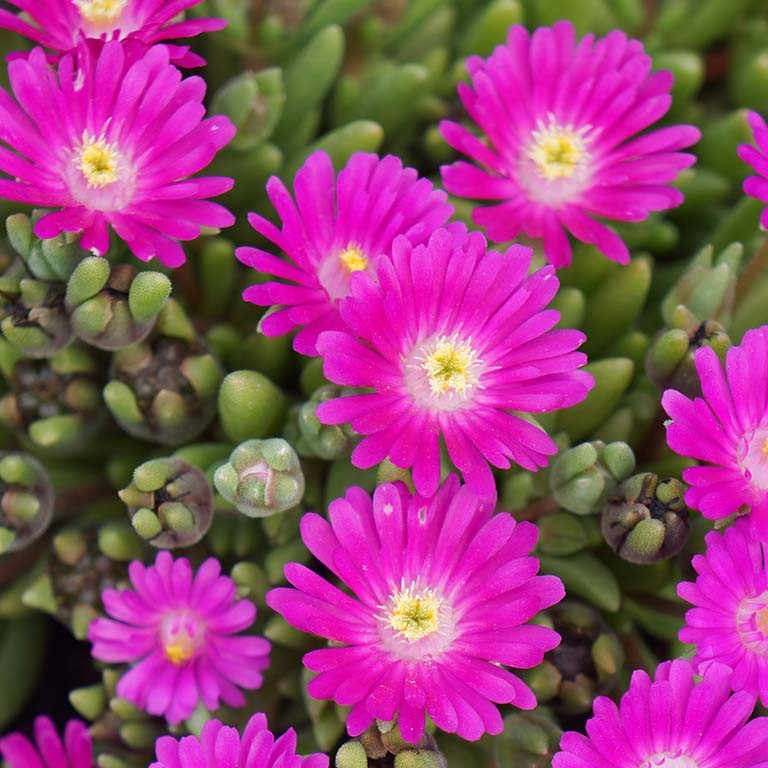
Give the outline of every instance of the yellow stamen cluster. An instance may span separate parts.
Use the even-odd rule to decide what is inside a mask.
[[[439,625],[442,600],[437,597],[433,590],[427,589],[417,592],[413,584],[406,589],[396,591],[392,598],[392,606],[388,614],[387,621],[388,625],[409,642],[414,642],[430,635],[438,629]]]
[[[766,439],[763,443],[761,450],[763,456],[768,457],[768,439]]]
[[[172,663],[177,666],[185,663],[194,657],[198,647],[198,642],[183,628],[179,628],[163,646],[166,658]]]
[[[350,273],[363,270],[368,266],[368,259],[359,245],[351,244],[338,253],[338,259]]]
[[[764,636],[768,636],[768,608],[764,608],[756,612],[756,627],[759,632]]]
[[[113,145],[107,143],[104,137],[97,139],[86,132],[83,137],[83,142],[77,157],[77,165],[90,188],[103,188],[119,179],[119,154]]]
[[[455,392],[464,395],[471,386],[477,383],[478,379],[474,370],[477,359],[477,354],[468,342],[461,342],[443,337],[437,341],[434,350],[420,363],[427,375],[432,393],[438,395]]]
[[[548,125],[540,125],[532,134],[533,143],[528,152],[528,156],[535,164],[540,175],[548,181],[571,177],[587,157],[586,142],[582,131],[578,131],[569,126],[558,126],[551,117]]]
[[[102,24],[114,22],[118,19],[127,4],[128,0],[74,0],[75,4],[84,20],[92,24]]]

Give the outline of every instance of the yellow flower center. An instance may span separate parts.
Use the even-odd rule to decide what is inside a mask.
[[[120,16],[127,4],[128,0],[73,0],[84,20],[92,24],[106,24],[116,21]]]
[[[584,135],[586,129],[576,130],[571,126],[559,126],[554,122],[554,118],[550,115],[550,122],[546,125],[539,123],[538,128],[532,133],[533,143],[528,151],[528,155],[535,164],[540,175],[548,181],[572,177],[577,170],[585,161],[588,157]]]
[[[167,659],[176,666],[183,664],[193,658],[199,644],[186,632],[182,630],[175,633],[174,642],[168,643],[164,645],[164,651]]]
[[[171,611],[162,618],[160,625],[160,640],[166,658],[173,664],[179,666],[194,658],[204,642],[205,628],[199,617],[188,611]]]
[[[387,618],[387,624],[409,642],[414,642],[435,633],[439,626],[442,600],[438,598],[433,590],[427,589],[417,592],[413,584],[406,589],[396,591],[392,597],[392,605]]]
[[[764,457],[768,458],[768,438],[766,438],[762,445],[761,450],[762,453]]]
[[[108,144],[104,138],[97,139],[86,132],[83,137],[83,142],[77,157],[77,165],[90,188],[102,188],[118,180],[119,176],[119,164],[120,156],[113,144]]]
[[[768,637],[768,607],[761,609],[756,612],[756,628],[763,636]]]
[[[425,357],[421,365],[422,369],[426,372],[432,394],[439,395],[455,392],[464,395],[470,387],[478,382],[475,370],[477,359],[477,354],[468,342],[461,342],[441,336],[436,343],[433,351]]]
[[[355,244],[350,244],[338,254],[338,259],[350,273],[363,270],[368,266],[368,260],[361,247]]]

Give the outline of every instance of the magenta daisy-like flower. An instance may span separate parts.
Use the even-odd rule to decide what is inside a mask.
[[[193,37],[203,33],[223,29],[228,23],[222,18],[204,18],[185,20],[179,16],[188,9],[200,4],[203,0],[7,0],[21,11],[23,15],[0,9],[0,27],[21,34],[56,54],[66,53],[75,48],[82,39],[121,40],[127,39],[139,42],[147,47],[170,40]],[[205,64],[204,59],[191,52],[189,46],[165,45],[176,66],[193,67]]]
[[[490,508],[452,474],[431,499],[410,495],[402,483],[379,485],[371,499],[361,488],[349,488],[344,498],[333,501],[329,508],[330,524],[318,514],[306,514],[301,521],[301,535],[310,552],[348,588],[348,594],[299,563],[286,564],[285,576],[295,588],[276,588],[267,594],[267,603],[295,627],[331,640],[333,646],[305,654],[304,664],[317,674],[308,685],[309,695],[352,707],[346,723],[351,736],[360,734],[375,720],[397,720],[405,739],[414,744],[423,733],[426,713],[443,730],[474,741],[484,733],[499,734],[504,726],[495,703],[510,703],[527,710],[537,706],[533,692],[506,667],[529,668],[541,663],[544,653],[559,645],[559,635],[548,627],[526,624],[541,610],[558,603],[565,593],[557,576],[536,576],[540,563],[530,555],[538,533],[531,523],[517,523],[509,513],[491,514]]]
[[[65,727],[63,743],[50,717],[40,716],[34,720],[34,729],[35,745],[22,733],[11,733],[0,738],[0,756],[10,768],[94,768],[95,762],[90,734],[85,724],[78,720],[70,720]]]
[[[685,502],[711,520],[724,518],[744,508],[750,510],[751,534],[764,541],[768,541],[768,325],[746,332],[740,345],[727,350],[725,372],[715,352],[707,346],[696,351],[694,360],[701,382],[703,398],[697,397],[692,400],[675,390],[666,390],[661,403],[672,420],[667,423],[667,441],[671,449],[681,455],[703,461],[705,465],[684,469],[683,478],[690,486],[685,495]]]
[[[147,567],[137,560],[129,565],[129,576],[133,588],[120,591],[108,589],[101,595],[105,610],[111,618],[97,618],[89,625],[88,638],[93,644],[92,654],[97,659],[111,663],[128,663],[132,667],[119,679],[116,694],[153,715],[163,715],[172,724],[188,718],[200,700],[210,710],[215,710],[222,702],[231,706],[242,706],[246,701],[240,689],[257,689],[262,683],[262,670],[268,666],[269,643],[263,638],[251,635],[234,636],[252,626],[257,611],[249,600],[236,600],[236,585],[230,578],[220,575],[221,565],[214,557],[206,560],[195,574],[186,558],[173,559],[167,551],[160,551],[154,565]]]
[[[738,155],[746,163],[750,165],[757,175],[747,178],[743,184],[743,189],[746,194],[762,202],[767,204],[762,213],[760,219],[762,226],[768,228],[768,126],[762,117],[754,111],[749,111],[747,118],[752,131],[756,147],[749,144],[743,144],[738,147]]]
[[[333,399],[320,405],[316,414],[323,423],[348,423],[365,437],[352,454],[354,465],[369,468],[387,457],[400,468],[412,468],[416,488],[424,497],[433,494],[440,479],[440,439],[444,441],[449,456],[469,484],[488,500],[496,497],[495,483],[489,464],[508,469],[511,460],[531,471],[543,466],[558,448],[543,430],[511,411],[534,413],[564,408],[582,400],[593,385],[592,376],[577,369],[586,362],[586,356],[576,350],[586,338],[577,330],[551,330],[560,317],[557,311],[544,309],[558,290],[558,281],[551,265],[528,276],[532,250],[515,245],[503,254],[486,250],[486,240],[478,233],[456,235],[442,229],[435,232],[426,245],[413,246],[404,236],[393,242],[393,258],[379,260],[375,277],[362,272],[351,278],[351,295],[340,302],[340,312],[348,330],[323,332],[317,341],[326,377],[339,384],[371,388],[372,392]]]
[[[185,736],[178,740],[170,736],[160,737],[156,743],[157,761],[150,764],[150,768],[328,768],[330,758],[318,753],[302,758],[296,754],[296,735],[292,728],[276,740],[270,731],[264,714],[258,713],[252,716],[246,725],[241,738],[236,728],[225,726],[218,720],[208,720],[203,727],[199,738],[193,735]]]
[[[83,45],[76,56],[66,54],[53,72],[42,49],[37,48],[26,58],[9,62],[9,78],[15,98],[0,88],[0,152],[0,170],[11,178],[0,178],[0,197],[40,207],[60,209],[40,218],[34,232],[45,239],[63,232],[82,232],[82,246],[102,255],[109,249],[108,224],[138,257],[146,261],[155,257],[168,266],[179,266],[186,258],[179,241],[197,239],[203,227],[227,227],[235,221],[230,211],[205,199],[230,190],[233,180],[222,177],[189,177],[207,166],[236,130],[226,116],[203,119],[205,82],[197,76],[182,81],[180,71],[169,63],[166,47],[157,46],[142,54],[128,49],[116,41],[98,47]]]
[[[678,585],[678,595],[695,606],[686,613],[686,623],[679,636],[681,641],[695,645],[697,652],[692,662],[701,672],[714,662],[722,662],[733,670],[732,689],[738,691],[743,690],[760,697],[763,706],[768,706],[768,545],[754,540],[750,534],[748,521],[740,519],[724,533],[710,532],[706,538],[706,553],[693,557],[693,565],[698,575],[696,582],[683,582]]]
[[[659,665],[653,681],[644,670],[633,672],[630,687],[617,706],[610,698],[599,696],[594,701],[594,717],[587,722],[587,736],[574,732],[566,732],[561,739],[561,751],[553,757],[552,768],[768,768],[768,718],[759,718],[748,722],[755,705],[755,697],[742,691],[731,696],[731,669],[715,663],[696,681],[693,668],[688,661],[679,659]]]
[[[317,151],[310,156],[296,175],[294,183],[295,202],[279,177],[272,177],[267,185],[268,195],[281,220],[281,230],[259,214],[249,214],[249,220],[254,229],[277,246],[286,255],[285,260],[260,249],[245,247],[237,249],[236,254],[242,263],[278,279],[248,288],[243,294],[244,300],[263,306],[281,305],[279,311],[268,314],[261,322],[260,329],[266,336],[279,336],[300,327],[293,346],[301,354],[316,355],[316,339],[322,330],[344,328],[338,316],[337,300],[348,295],[351,274],[360,270],[372,275],[377,257],[390,254],[394,238],[403,234],[413,245],[423,242],[452,215],[453,208],[445,202],[447,196],[411,168],[404,168],[400,159],[392,155],[381,158],[373,154],[354,153],[336,178],[330,158],[325,152]]]
[[[442,135],[451,146],[475,160],[481,168],[463,161],[442,168],[444,184],[449,193],[464,197],[504,202],[474,210],[474,222],[485,227],[489,238],[500,243],[524,234],[542,240],[546,258],[558,268],[572,261],[568,232],[582,242],[592,243],[610,259],[626,264],[631,256],[624,242],[602,220],[642,221],[651,213],[680,205],[684,196],[669,186],[679,171],[695,163],[694,155],[678,152],[696,142],[701,133],[693,126],[671,126],[637,136],[665,115],[671,104],[672,73],[665,71],[651,73],[651,62],[641,43],[616,30],[598,41],[591,34],[576,43],[573,25],[565,20],[531,33],[518,24],[510,29],[506,45],[497,47],[487,60],[473,55],[466,63],[473,85],[459,84],[459,94],[468,113],[488,139],[482,140],[456,122],[442,122]]]

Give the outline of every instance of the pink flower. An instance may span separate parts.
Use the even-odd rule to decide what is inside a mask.
[[[296,589],[278,588],[268,593],[266,602],[293,626],[333,641],[333,646],[305,654],[304,665],[317,674],[307,687],[310,696],[351,707],[346,728],[352,737],[363,732],[375,718],[386,721],[397,718],[403,737],[414,744],[423,733],[426,713],[443,730],[474,741],[484,733],[499,734],[504,726],[495,703],[511,703],[525,710],[537,704],[531,689],[504,667],[529,668],[541,663],[544,653],[559,645],[559,635],[549,628],[526,624],[540,611],[560,601],[565,593],[561,581],[553,576],[536,576],[540,563],[530,554],[539,532],[531,523],[517,523],[508,513],[495,514],[452,474],[430,500],[409,494],[402,483],[379,485],[371,499],[361,488],[349,488],[344,498],[333,501],[329,508],[330,524],[317,514],[306,514],[301,521],[302,538],[313,555],[351,591],[349,595],[299,563],[288,563],[284,575]]]
[[[389,155],[381,159],[372,154],[354,153],[336,179],[330,158],[325,152],[317,151],[310,156],[296,175],[294,183],[295,202],[280,179],[272,177],[267,185],[267,192],[281,220],[282,229],[278,229],[267,219],[254,213],[249,215],[250,225],[286,255],[287,261],[260,249],[244,247],[235,252],[244,264],[279,279],[248,288],[243,295],[245,300],[262,306],[281,305],[282,309],[266,316],[259,327],[266,336],[278,336],[301,327],[293,343],[297,352],[316,356],[316,339],[322,330],[344,328],[338,316],[337,300],[349,294],[350,274],[359,271],[373,274],[376,261],[381,255],[389,256],[394,238],[403,234],[414,245],[425,241],[435,229],[445,223],[453,212],[444,192],[435,189],[430,181],[419,177],[413,168],[404,168],[399,158]]]
[[[203,33],[222,29],[228,24],[224,19],[206,18],[183,20],[177,18],[187,9],[200,4],[200,0],[7,0],[22,11],[24,16],[0,8],[0,27],[19,33],[56,54],[66,53],[75,48],[81,39],[126,40],[136,41],[147,47],[169,40],[193,37]],[[193,67],[205,64],[204,59],[191,52],[189,46],[165,45],[172,60],[179,67]]]
[[[235,219],[224,207],[204,199],[230,190],[233,180],[224,177],[190,178],[192,174],[206,167],[233,135],[235,128],[225,116],[203,120],[205,83],[197,76],[182,81],[180,72],[168,62],[168,51],[161,45],[139,54],[114,41],[101,46],[81,46],[76,57],[66,54],[52,72],[41,49],[34,49],[27,59],[17,59],[9,63],[9,78],[15,98],[0,88],[0,142],[0,170],[12,178],[0,179],[0,197],[37,206],[61,209],[43,216],[36,224],[35,233],[45,239],[63,232],[82,232],[82,246],[103,256],[109,248],[108,223],[139,259],[158,258],[164,265],[179,266],[186,258],[179,241],[197,239],[202,227],[229,227]]]
[[[697,653],[692,662],[698,670],[704,671],[714,662],[721,662],[735,671],[731,684],[734,691],[743,690],[760,698],[764,706],[768,704],[768,570],[768,544],[758,542],[751,537],[747,520],[740,519],[724,533],[710,532],[706,537],[706,553],[693,557],[693,566],[699,575],[695,582],[683,582],[678,585],[678,595],[695,606],[686,613],[686,625],[680,632],[680,641],[696,645]]]
[[[747,118],[753,132],[754,140],[757,147],[747,144],[740,145],[737,151],[740,158],[746,163],[750,165],[757,175],[751,176],[744,181],[743,190],[746,194],[768,204],[768,127],[762,117],[755,112],[749,111]],[[768,227],[768,207],[765,207],[761,215],[760,221],[763,227]]]
[[[22,733],[12,733],[0,738],[0,755],[11,768],[94,768],[95,764],[92,747],[91,737],[85,724],[78,720],[70,720],[66,725],[63,744],[49,716],[36,717],[34,724],[35,746]]]
[[[553,757],[552,768],[768,768],[768,718],[759,718],[747,723],[755,706],[755,697],[743,692],[730,696],[731,670],[722,665],[713,664],[697,683],[690,662],[680,659],[659,665],[653,681],[645,671],[634,671],[630,687],[618,706],[607,697],[599,696],[594,701],[594,717],[587,722],[587,737],[575,732],[566,732],[561,739],[561,751]]]
[[[700,348],[695,354],[694,360],[701,382],[703,396],[692,400],[675,390],[666,390],[661,403],[672,420],[667,423],[667,441],[673,452],[707,463],[684,470],[683,478],[690,486],[685,495],[686,503],[710,519],[722,519],[744,508],[751,509],[751,535],[768,542],[768,325],[746,332],[740,345],[727,350],[725,373],[716,354],[710,347]]]
[[[500,243],[516,238],[522,231],[531,238],[542,239],[546,258],[558,268],[571,262],[571,250],[566,231],[582,242],[592,243],[610,259],[627,264],[631,255],[618,234],[593,217],[623,221],[642,221],[651,213],[680,205],[684,195],[669,186],[679,171],[695,163],[695,156],[678,152],[696,142],[701,133],[693,126],[670,126],[637,136],[665,115],[671,104],[672,75],[669,71],[650,72],[652,63],[641,43],[616,30],[596,42],[591,34],[576,43],[572,23],[563,21],[530,33],[519,24],[510,29],[506,46],[498,46],[487,60],[472,55],[466,63],[473,85],[459,84],[459,94],[469,114],[488,138],[485,142],[455,122],[443,122],[440,127],[446,142],[481,165],[482,169],[462,161],[442,168],[445,189],[458,196],[504,202],[474,209],[473,220],[486,228],[489,239]]]
[[[131,669],[122,676],[117,685],[117,695],[151,714],[165,716],[169,723],[177,723],[189,716],[200,700],[212,711],[222,703],[237,707],[246,702],[239,688],[257,689],[263,682],[261,671],[268,666],[269,643],[259,636],[232,636],[249,628],[254,622],[256,609],[249,600],[235,600],[236,585],[230,578],[220,575],[220,563],[214,558],[207,559],[194,575],[187,558],[173,559],[167,551],[160,551],[153,566],[146,567],[137,560],[129,565],[129,576],[133,588],[121,591],[107,590],[101,595],[105,610],[111,618],[97,618],[90,624],[88,638],[93,644],[92,656],[108,663],[131,663]]]
[[[170,736],[160,737],[156,743],[157,761],[151,764],[149,768],[328,768],[329,758],[319,753],[303,758],[296,755],[296,735],[292,728],[276,740],[268,728],[265,714],[258,713],[253,715],[248,722],[241,737],[236,728],[225,726],[218,720],[209,720],[203,727],[199,738],[193,735],[185,736],[178,740]]]
[[[495,483],[489,464],[508,469],[511,460],[531,471],[545,464],[558,448],[539,427],[511,411],[535,413],[565,408],[584,399],[594,382],[588,373],[576,370],[587,361],[585,354],[575,351],[586,338],[577,330],[551,330],[560,317],[557,311],[544,309],[559,288],[552,266],[528,275],[532,250],[515,245],[503,254],[486,250],[485,239],[478,233],[458,235],[438,229],[425,245],[414,246],[402,236],[393,243],[393,258],[379,260],[375,278],[363,272],[352,277],[350,296],[340,302],[340,312],[348,330],[323,332],[316,347],[324,359],[324,376],[339,384],[371,388],[372,392],[329,400],[318,407],[317,416],[323,423],[350,423],[357,432],[366,436],[353,452],[352,463],[359,467],[372,467],[387,457],[400,468],[412,468],[416,488],[424,497],[433,494],[440,480],[440,439],[444,441],[449,456],[469,484],[486,499],[496,499]]]

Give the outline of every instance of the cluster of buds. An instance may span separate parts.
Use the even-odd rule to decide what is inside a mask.
[[[316,414],[318,406],[325,401],[351,393],[349,389],[333,385],[326,385],[315,390],[309,400],[302,404],[294,406],[289,412],[286,434],[302,456],[315,457],[327,460],[333,460],[349,455],[356,441],[359,437],[349,424],[329,425],[321,423]]]
[[[223,497],[235,505],[240,512],[250,517],[265,517],[285,511],[297,505],[302,499],[305,488],[305,480],[298,457],[289,443],[279,437],[265,440],[249,440],[237,446],[227,461],[216,469],[213,480],[216,488]]]
[[[425,733],[418,744],[410,744],[404,740],[396,724],[377,721],[356,739],[345,743],[337,751],[335,762],[336,768],[447,768],[448,763],[444,755],[439,750],[435,741],[429,734]]]
[[[150,460],[137,467],[134,471],[131,484],[119,492],[120,498],[127,506],[133,527],[140,537],[157,548],[178,548],[191,546],[201,540],[210,527],[213,513],[213,495],[210,485],[201,471],[181,459],[170,457]]]
[[[612,549],[625,560],[639,564],[653,563],[673,557],[681,551],[688,538],[690,530],[689,514],[684,502],[684,485],[675,478],[659,480],[656,474],[647,472],[632,476],[621,485],[618,495],[609,502],[603,511],[601,526],[604,538]]]

